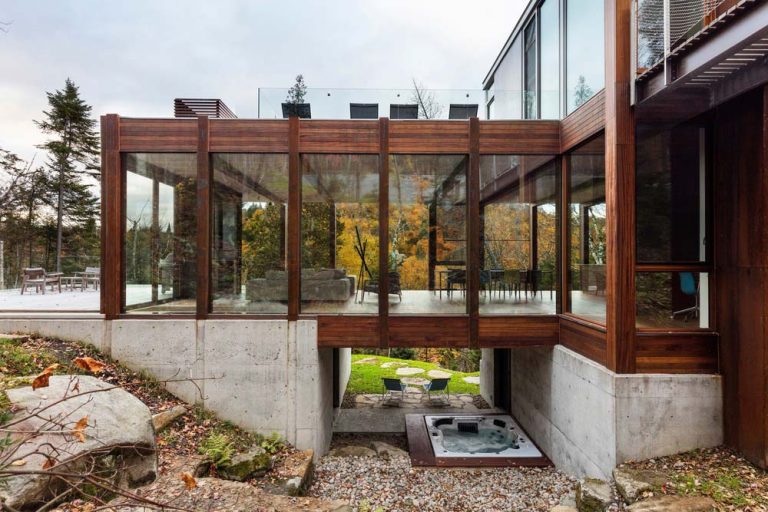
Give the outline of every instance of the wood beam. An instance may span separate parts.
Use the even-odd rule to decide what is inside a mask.
[[[480,218],[480,125],[477,116],[469,119],[469,166],[467,180],[467,219],[466,223],[467,264],[466,268],[467,284],[467,305],[470,318],[469,325],[469,342],[470,348],[479,348],[479,299],[480,277],[480,251],[481,241]]]
[[[385,348],[389,347],[389,326],[388,322],[389,302],[389,278],[388,274],[389,268],[388,264],[389,248],[389,118],[379,118],[379,125],[379,240],[379,274],[378,278],[379,290],[378,298],[379,332],[379,348]]]
[[[102,170],[101,211],[102,218],[101,227],[102,250],[101,257],[102,278],[100,310],[107,320],[119,317],[122,306],[122,282],[124,278],[123,266],[124,200],[124,190],[120,154],[120,117],[114,113],[101,117]]]
[[[197,319],[206,319],[210,311],[211,295],[211,225],[212,195],[211,191],[212,173],[209,150],[209,120],[207,116],[199,116],[197,119],[198,123],[197,168],[197,258],[196,265],[197,269],[196,312]]]
[[[618,373],[635,373],[635,159],[633,110],[630,103],[631,57],[631,36],[630,23],[633,0],[605,0],[605,169],[606,221],[606,367]]]
[[[566,155],[560,157],[559,190],[559,209],[557,218],[558,222],[558,256],[557,260],[560,268],[557,294],[558,298],[557,305],[557,313],[563,313],[569,311],[570,292],[568,284],[570,276],[570,225],[569,218],[570,186],[570,176],[569,157]]]
[[[289,122],[289,186],[288,209],[288,225],[287,229],[288,235],[287,247],[288,267],[288,317],[289,321],[298,319],[300,303],[301,236],[300,229],[301,195],[301,180],[299,164],[299,144],[300,126],[298,117],[290,117]]]

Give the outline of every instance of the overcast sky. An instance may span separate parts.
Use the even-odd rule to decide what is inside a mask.
[[[223,99],[239,117],[257,117],[257,87],[289,87],[297,73],[303,73],[309,87],[336,88],[409,88],[412,77],[435,89],[477,89],[527,3],[523,0],[328,0],[196,1],[140,0],[123,1],[3,0],[0,4],[0,21],[11,22],[6,33],[0,33],[0,146],[29,159],[43,138],[33,124],[46,106],[45,92],[63,87],[66,77],[73,79],[96,116],[112,112],[128,116],[171,117],[173,97],[211,97]]]

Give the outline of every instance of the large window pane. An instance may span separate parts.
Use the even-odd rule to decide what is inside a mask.
[[[389,223],[390,247],[388,264],[390,271],[390,314],[466,313],[466,182],[467,158],[462,155],[392,155],[390,159],[389,198],[390,202]]]
[[[378,241],[379,193],[378,160],[376,155],[308,155],[301,156],[302,182],[302,216],[301,221],[302,245],[301,290],[302,311],[313,313],[363,313],[376,314],[378,310],[378,285],[379,245]]]
[[[647,135],[638,134],[637,151],[637,259],[641,262],[661,262],[706,261],[705,239],[707,228],[706,203],[706,174],[704,158],[704,129],[694,125],[683,125],[672,129]]]
[[[286,233],[288,182],[288,157],[284,154],[215,154],[212,158],[213,173],[212,260],[211,274],[212,288],[212,312],[217,313],[262,313],[287,314],[288,284],[286,257]]]
[[[537,67],[537,44],[536,21],[533,17],[524,31],[524,39],[525,43],[524,50],[524,80],[525,88],[523,96],[524,97],[525,119],[537,119]]]
[[[606,311],[605,299],[606,289],[606,215],[605,192],[604,140],[602,136],[573,151],[569,156],[570,166],[570,198],[568,209],[570,240],[570,271],[569,286],[570,312],[596,322],[604,323]]]
[[[196,154],[146,154],[136,153],[124,155],[123,165],[125,180],[125,237],[124,242],[125,274],[123,296],[126,311],[141,313],[194,313],[196,309],[197,250],[196,183]]]
[[[655,328],[680,328],[684,329],[709,327],[709,288],[708,273],[689,272],[640,272],[636,274],[636,299],[637,315],[636,322],[638,327]]]
[[[566,5],[566,72],[567,110],[569,114],[589,99],[593,95],[603,89],[604,85],[604,2],[595,0],[567,0]]]
[[[555,284],[557,279],[556,270],[557,169],[551,156],[487,155],[480,158],[481,219],[482,233],[480,277],[480,313],[485,314],[556,314]]]
[[[540,29],[540,99],[541,119],[560,119],[560,106],[559,83],[560,73],[559,44],[560,40],[558,2],[557,0],[546,0],[539,9]]]
[[[523,78],[522,67],[522,35],[518,35],[494,74],[494,79],[492,90],[494,100],[490,119],[521,119],[523,114],[522,103]]]

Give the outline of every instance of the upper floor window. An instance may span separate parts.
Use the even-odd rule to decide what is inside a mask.
[[[604,10],[602,1],[588,0],[567,0],[566,7],[566,91],[567,114],[571,113],[604,87]]]
[[[537,46],[536,41],[537,37],[536,30],[536,21],[534,17],[528,24],[525,30],[524,39],[524,88],[523,95],[525,119],[535,119],[538,117],[537,98]]]
[[[560,70],[560,51],[559,44],[560,40],[559,29],[559,2],[555,0],[547,0],[539,7],[539,15],[540,41],[539,46],[540,60],[539,95],[540,119],[560,119],[560,88],[559,84]]]

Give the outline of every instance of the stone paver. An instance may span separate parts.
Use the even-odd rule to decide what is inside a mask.
[[[449,378],[453,375],[452,374],[441,370],[431,370],[426,374],[431,378]]]
[[[395,368],[406,367],[407,363],[400,362],[396,361],[390,361],[380,364],[381,368]]]
[[[430,382],[429,380],[424,378],[418,377],[406,377],[401,379],[401,383],[402,382],[409,386],[422,386]]]
[[[469,377],[464,377],[462,380],[467,383],[479,385],[480,383],[480,377],[478,376],[467,376]]]
[[[424,370],[420,368],[410,367],[403,367],[396,370],[396,374],[399,376],[411,376],[419,374],[424,372]]]
[[[378,364],[379,360],[377,357],[366,357],[368,358],[363,358],[356,361],[353,364],[371,365]]]

